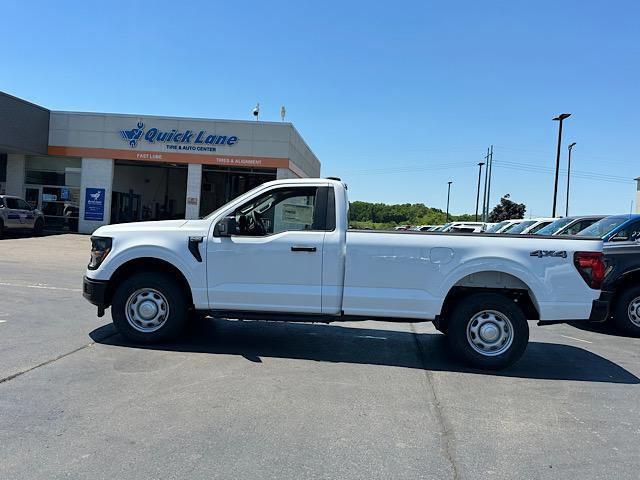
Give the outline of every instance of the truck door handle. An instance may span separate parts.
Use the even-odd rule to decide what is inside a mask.
[[[292,252],[316,252],[316,247],[302,246],[292,246],[291,249]]]

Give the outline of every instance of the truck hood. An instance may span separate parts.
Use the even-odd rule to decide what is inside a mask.
[[[117,224],[102,226],[95,231],[93,235],[98,236],[111,236],[115,234],[126,232],[150,232],[155,231],[160,232],[170,230],[176,230],[188,223],[188,220],[180,219],[182,220],[146,221],[148,222],[136,222]]]

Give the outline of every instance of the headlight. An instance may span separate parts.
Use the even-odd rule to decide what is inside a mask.
[[[91,239],[92,245],[90,262],[88,266],[88,270],[94,270],[98,268],[107,256],[111,250],[112,244],[112,238],[106,237],[100,237],[92,236]]]

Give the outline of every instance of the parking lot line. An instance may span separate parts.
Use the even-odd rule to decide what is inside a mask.
[[[574,337],[561,334],[560,335],[560,336],[566,338],[582,342],[590,344],[594,343],[593,342],[581,339]]]
[[[81,292],[81,289],[61,287],[56,287],[45,285],[38,285],[40,284],[33,285],[17,284],[6,282],[0,282],[0,286],[16,287],[21,288],[34,288],[39,289],[58,290],[76,292]]]

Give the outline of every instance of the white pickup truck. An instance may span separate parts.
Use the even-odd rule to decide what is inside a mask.
[[[92,237],[91,260],[84,279],[84,297],[97,306],[100,317],[110,305],[113,321],[119,333],[135,342],[165,342],[179,334],[193,313],[204,312],[220,317],[251,319],[328,322],[352,320],[432,321],[448,338],[457,355],[478,368],[499,369],[514,363],[523,353],[529,338],[528,319],[544,324],[572,320],[605,321],[609,302],[599,289],[604,276],[602,243],[599,239],[428,232],[383,232],[348,230],[347,186],[337,179],[301,179],[266,182],[201,219],[134,223],[99,227]]]

